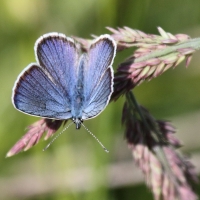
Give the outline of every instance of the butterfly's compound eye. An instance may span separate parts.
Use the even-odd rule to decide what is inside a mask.
[[[80,129],[81,127],[81,125],[83,121],[81,118],[77,118],[73,117],[72,119],[73,121],[76,125],[76,129]]]

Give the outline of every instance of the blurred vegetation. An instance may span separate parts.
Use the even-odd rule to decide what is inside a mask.
[[[138,0],[103,0],[99,1],[91,0],[80,1],[76,0],[61,1],[39,0],[1,0],[0,13],[0,87],[1,91],[0,100],[0,136],[1,140],[0,151],[0,199],[43,199],[48,200],[61,199],[85,199],[90,200],[107,199],[111,200],[126,199],[152,199],[151,193],[143,186],[128,185],[128,188],[123,186],[110,189],[106,169],[106,165],[131,160],[131,156],[123,140],[123,129],[121,125],[121,113],[123,102],[123,98],[107,107],[105,111],[98,117],[84,123],[102,142],[111,151],[107,155],[84,129],[77,131],[72,125],[47,151],[41,152],[47,143],[42,141],[35,147],[28,151],[13,157],[5,159],[6,152],[25,132],[26,127],[37,120],[38,118],[22,114],[14,109],[11,102],[12,87],[19,73],[30,63],[35,61],[33,47],[37,38],[46,32],[60,32],[70,36],[89,38],[91,34],[100,35],[108,32],[105,26],[116,27],[128,26],[149,33],[157,34],[157,25],[172,33],[184,33],[194,37],[200,37],[200,1],[196,0],[189,1],[185,0],[146,0],[142,1]],[[169,119],[183,116],[196,112],[200,112],[200,70],[199,66],[200,58],[196,53],[187,71],[183,64],[152,81],[144,83],[134,90],[138,101],[150,110],[155,117]],[[76,169],[81,171],[89,167],[90,171],[81,175],[89,174],[90,179],[78,186],[73,181],[68,175]],[[114,66],[115,70],[119,62],[129,56],[133,50],[127,50],[118,54],[115,60]],[[199,128],[189,133],[191,137],[200,139]],[[58,180],[56,188],[51,186]],[[123,171],[119,171],[121,178],[123,178]],[[55,175],[60,174],[60,180]],[[200,146],[193,147],[199,150]],[[134,175],[134,170],[129,172]],[[82,178],[77,175],[77,180]],[[31,179],[32,175],[35,179]]]

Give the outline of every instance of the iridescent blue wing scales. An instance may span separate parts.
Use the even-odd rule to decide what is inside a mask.
[[[113,90],[112,87],[113,87],[112,78],[113,77],[112,70],[109,68],[108,68],[101,79],[97,88],[96,88],[94,93],[92,93],[92,95],[88,105],[87,105],[83,111],[83,119],[87,119],[94,117],[102,112],[107,104],[110,98],[110,94],[111,94]]]
[[[13,102],[16,108],[21,111],[32,115],[51,118],[62,119],[71,117],[69,112],[70,108],[61,91],[60,88],[51,81],[51,78],[48,77],[40,67],[35,64],[32,64],[26,68],[25,72],[21,75],[16,83],[15,87],[13,91],[14,95],[13,98]]]
[[[57,119],[67,119],[72,117],[70,112],[71,106],[71,102],[70,95],[72,91],[69,89],[73,86],[76,73],[76,62],[78,54],[74,43],[72,39],[68,38],[61,34],[56,33],[52,33],[43,36],[37,40],[35,47],[37,62],[38,60],[38,64],[32,64],[27,67],[19,76],[14,86],[13,91],[12,100],[15,107],[19,110],[28,114],[37,116],[50,118]]]
[[[73,91],[72,89],[76,82],[77,78],[76,69],[77,69],[78,55],[77,49],[74,42],[71,38],[69,38],[62,34],[56,33],[50,33],[52,34],[47,34],[43,36],[37,40],[35,46],[36,58],[39,64],[46,72],[52,76],[53,80],[56,84],[59,84],[62,89],[62,92],[66,94],[66,98],[71,96]]]
[[[116,45],[113,39],[108,35],[102,35],[94,41],[89,50],[88,55],[85,61],[85,65],[84,88],[84,92],[85,102],[83,106],[83,119],[88,119],[94,117],[102,112],[108,103],[111,95],[113,91],[113,71],[112,66],[113,60],[115,56],[116,50]]]

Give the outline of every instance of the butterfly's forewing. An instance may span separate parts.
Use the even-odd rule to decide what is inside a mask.
[[[86,62],[84,82],[84,90],[85,102],[83,108],[83,119],[86,119],[94,117],[100,113],[105,108],[109,101],[111,95],[113,91],[113,71],[112,66],[113,60],[115,56],[116,50],[116,45],[113,39],[108,35],[102,35],[94,41],[90,48]]]
[[[73,80],[76,76],[75,69],[77,56],[77,52],[74,44],[72,40],[67,38],[63,35],[53,33],[45,35],[38,39],[35,46],[36,56],[39,64],[32,64],[27,67],[19,76],[14,86],[13,91],[12,100],[15,107],[19,110],[28,114],[37,116],[50,118],[57,119],[66,119],[71,118],[70,93],[71,83],[73,86]],[[68,81],[65,79],[68,78]]]
[[[52,33],[50,34],[46,34],[38,39],[36,42],[35,46],[36,58],[41,67],[48,73],[53,77],[53,81],[61,86],[62,90],[62,91],[66,96],[67,98],[71,96],[72,96],[73,90],[74,89],[72,89],[75,84],[77,79],[77,75],[76,71],[78,59],[78,54],[77,49],[73,40],[72,39],[67,37],[63,34],[56,33]]]

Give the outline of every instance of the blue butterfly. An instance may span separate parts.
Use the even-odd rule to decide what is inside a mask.
[[[35,116],[59,120],[63,120],[72,119],[78,129],[80,128],[83,121],[95,117],[103,111],[109,102],[113,89],[113,70],[112,66],[116,51],[116,42],[108,35],[102,35],[93,41],[87,53],[80,53],[80,50],[72,38],[67,37],[63,34],[57,33],[50,33],[42,36],[36,41],[34,49],[37,62],[29,64],[19,75],[13,87],[12,102],[16,109],[24,113]]]

